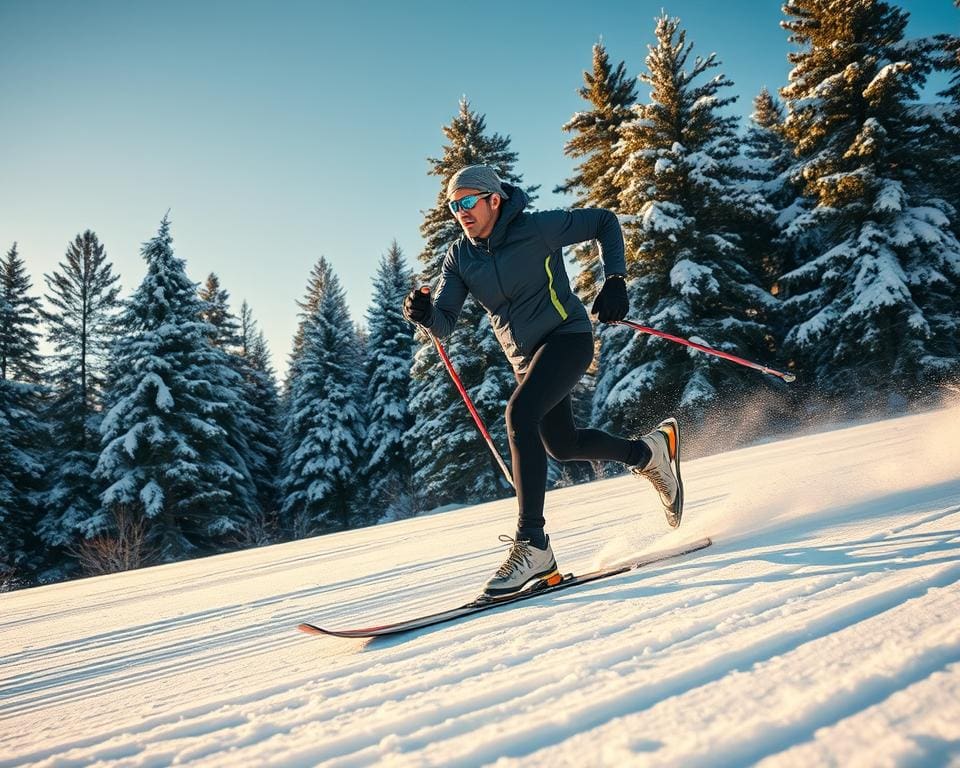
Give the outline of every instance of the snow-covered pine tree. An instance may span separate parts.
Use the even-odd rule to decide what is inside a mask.
[[[616,150],[622,125],[632,117],[631,107],[637,99],[635,79],[627,76],[624,62],[612,67],[606,48],[602,42],[594,45],[592,53],[592,71],[583,71],[584,85],[577,90],[581,98],[589,104],[590,109],[575,113],[562,129],[573,135],[564,146],[564,153],[569,157],[581,159],[574,175],[553,189],[555,193],[576,194],[576,207],[598,207],[618,211],[621,188],[617,182]],[[576,293],[588,304],[593,301],[603,279],[602,266],[595,244],[583,244],[573,252],[581,269],[574,281]]]
[[[43,560],[35,533],[40,513],[41,494],[44,487],[45,462],[44,454],[48,441],[47,426],[41,416],[46,395],[39,383],[42,373],[43,360],[38,348],[40,313],[39,299],[30,294],[31,282],[15,242],[4,258],[0,259],[0,589],[14,585],[28,583]]]
[[[0,378],[0,592],[30,583],[43,559],[35,534],[39,516],[39,498],[44,486],[44,469],[43,456],[48,438],[46,426],[37,416],[37,385]]]
[[[357,499],[365,427],[363,420],[362,358],[340,281],[325,258],[321,257],[312,271],[305,300],[300,303],[302,314],[287,380],[281,513],[285,527],[298,537],[325,531],[346,529],[367,522],[363,500]]]
[[[35,384],[40,382],[43,363],[39,350],[40,333],[37,329],[41,319],[41,308],[39,298],[30,294],[32,284],[24,262],[18,252],[16,241],[0,263],[0,300],[0,378]]]
[[[928,155],[938,144],[928,141],[925,122],[913,106],[932,66],[933,42],[904,40],[908,13],[879,0],[839,0],[827,4],[814,0],[792,0],[783,7],[788,19],[782,23],[799,49],[791,54],[790,84],[780,90],[788,108],[785,130],[798,158],[793,174],[802,179],[812,208],[795,219],[786,234],[814,251],[805,263],[784,275],[780,282],[792,326],[785,340],[805,378],[821,394],[836,397],[854,409],[901,402],[960,370],[960,244],[951,229],[956,212],[937,196],[924,169],[937,165]],[[955,168],[942,163],[938,172],[955,176]]]
[[[271,403],[269,388],[273,382],[261,381],[264,373],[251,368],[251,364],[245,353],[253,340],[254,326],[249,307],[243,302],[244,317],[238,319],[230,308],[230,293],[221,286],[219,277],[211,272],[199,292],[202,308],[200,316],[209,326],[211,344],[226,354],[229,365],[239,377],[242,396],[234,418],[235,433],[230,435],[228,439],[242,457],[256,489],[257,508],[253,517],[234,539],[239,546],[253,546],[268,543],[276,527],[278,499],[277,494],[279,451],[279,424],[277,418],[276,403]]]
[[[52,274],[44,276],[48,291],[45,298],[51,309],[42,313],[47,326],[47,339],[53,349],[50,359],[52,393],[48,419],[54,426],[48,464],[50,468],[49,487],[43,498],[44,515],[38,532],[48,549],[48,560],[53,566],[68,567],[64,551],[85,538],[100,508],[99,487],[92,477],[100,452],[100,423],[103,407],[104,370],[108,348],[116,333],[116,315],[120,307],[118,277],[114,274],[104,248],[94,232],[87,230],[68,244],[64,260]]]
[[[419,347],[414,354],[411,408],[415,420],[404,439],[414,465],[414,481],[428,506],[500,497],[511,492],[472,421],[429,338],[418,333]],[[457,116],[443,130],[448,142],[440,158],[430,158],[430,174],[441,180],[434,208],[427,211],[420,229],[426,243],[419,257],[422,267],[420,282],[436,284],[448,246],[463,233],[446,204],[446,184],[456,171],[470,164],[486,164],[495,168],[502,179],[519,187],[523,180],[513,170],[517,157],[510,149],[510,137],[487,133],[485,117],[472,110],[467,99],[461,99]],[[503,416],[505,405],[515,384],[513,374],[493,336],[486,313],[472,297],[467,300],[456,328],[444,343],[450,357],[502,455],[506,456],[506,429]],[[538,187],[525,188],[531,198]]]
[[[768,358],[772,339],[766,318],[776,302],[762,286],[759,271],[746,260],[740,231],[746,223],[770,213],[760,197],[747,189],[744,171],[738,160],[737,119],[722,112],[736,97],[723,94],[733,84],[721,73],[699,84],[695,82],[719,65],[713,53],[685,69],[692,48],[678,19],[663,15],[656,21],[656,45],[650,46],[641,80],[652,88],[649,103],[635,106],[636,118],[623,126],[620,211],[635,218],[625,226],[631,310],[658,329],[748,357]],[[743,369],[657,338],[633,334],[620,360],[602,360],[596,396],[600,422],[621,433],[649,427],[652,420],[679,409],[688,417],[700,419],[725,396],[739,396],[759,384],[756,376]]]
[[[260,512],[259,523],[252,529],[248,538],[254,543],[265,543],[279,534],[279,486],[281,457],[280,438],[282,427],[280,417],[280,400],[276,383],[276,376],[263,332],[258,329],[248,302],[243,301],[240,312],[239,339],[239,350],[245,387],[245,399],[252,428],[246,435],[252,458],[247,461],[256,490]]]
[[[762,219],[744,232],[744,248],[751,256],[751,261],[760,263],[765,286],[772,287],[785,271],[788,250],[780,237],[781,233],[802,208],[802,199],[796,184],[791,180],[789,172],[793,164],[792,150],[784,135],[783,126],[785,118],[783,106],[764,86],[753,101],[754,110],[743,143],[743,152],[747,160],[746,174],[754,183],[754,188],[776,213],[776,218]]]
[[[948,86],[936,95],[945,100],[945,105],[935,110],[933,131],[942,148],[938,152],[937,162],[940,167],[955,168],[960,167],[960,35],[947,33],[937,36],[937,51],[934,57],[934,66],[949,76]],[[954,172],[936,174],[931,180],[936,182],[941,195],[952,205],[956,212],[960,212],[960,174]],[[952,221],[954,234],[960,238],[960,215],[954,215]],[[954,5],[960,10],[960,0],[954,0]]]
[[[413,275],[397,242],[393,241],[387,252],[381,259],[373,286],[373,299],[367,314],[367,337],[366,395],[368,423],[364,452],[366,462],[364,477],[371,511],[390,519],[405,517],[417,511],[417,495],[412,480],[411,462],[403,443],[403,436],[413,423],[409,408],[410,378],[413,350],[413,329],[401,314],[402,300],[412,285]]]
[[[111,350],[111,378],[107,395],[109,407],[101,426],[103,447],[95,474],[104,485],[101,513],[89,532],[110,536],[117,511],[124,510],[149,524],[149,545],[164,561],[224,550],[246,526],[256,511],[255,493],[247,466],[234,444],[239,433],[235,422],[242,396],[241,382],[224,352],[209,343],[213,329],[199,317],[204,307],[197,294],[198,286],[186,276],[183,260],[174,256],[169,218],[165,215],[156,236],[144,245],[141,252],[147,266],[146,276],[127,302],[120,319],[123,333]]]
[[[231,311],[229,305],[229,292],[222,288],[219,277],[211,272],[198,293],[203,306],[200,317],[214,329],[211,339],[213,345],[226,352],[235,353],[240,343],[239,333],[240,325],[237,318]]]

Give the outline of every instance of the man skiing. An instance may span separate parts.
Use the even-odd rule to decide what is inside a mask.
[[[679,467],[679,432],[676,419],[668,419],[635,441],[592,429],[579,429],[574,423],[570,393],[590,365],[594,352],[592,325],[582,301],[571,291],[562,256],[563,247],[590,240],[598,240],[606,279],[590,310],[602,323],[622,320],[628,312],[623,235],[617,217],[609,210],[588,208],[525,213],[529,200],[523,190],[502,181],[491,167],[473,164],[458,171],[447,184],[448,205],[464,232],[446,252],[434,302],[427,288],[411,291],[402,305],[405,318],[441,337],[450,334],[469,292],[486,309],[497,338],[513,368],[518,384],[507,405],[506,417],[514,480],[519,506],[519,518],[515,537],[500,537],[512,545],[507,558],[483,588],[490,598],[503,598],[541,582],[552,585],[561,581],[543,516],[547,471],[547,452],[559,461],[610,460],[627,464],[635,474],[647,477],[658,491],[668,524],[678,527],[682,514],[683,490]]]

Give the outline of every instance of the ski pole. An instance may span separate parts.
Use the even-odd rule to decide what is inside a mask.
[[[796,376],[791,373],[781,372],[771,368],[695,342],[644,326],[629,320],[623,320],[612,323],[629,327],[638,332],[660,337],[730,361],[777,377],[788,383],[796,380]]]
[[[475,423],[508,483],[515,489],[514,483],[510,472],[499,453],[485,425],[454,367],[441,342],[429,329],[423,328],[432,340],[450,376],[459,392]],[[429,288],[425,286],[420,289],[423,293],[429,293]]]

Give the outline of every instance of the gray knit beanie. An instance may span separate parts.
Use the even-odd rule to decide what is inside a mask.
[[[459,189],[475,189],[485,192],[496,193],[503,199],[508,199],[508,196],[503,189],[501,181],[494,169],[485,165],[472,165],[464,168],[457,172],[450,180],[447,186],[447,197],[450,198]]]

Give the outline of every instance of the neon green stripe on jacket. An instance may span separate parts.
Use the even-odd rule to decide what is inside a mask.
[[[548,255],[544,263],[545,268],[548,278],[548,286],[550,298],[553,305],[559,314],[562,320],[567,320],[567,313],[559,299],[553,285],[553,276],[549,264],[550,256]]]

